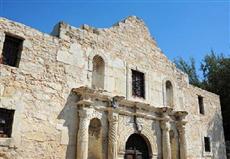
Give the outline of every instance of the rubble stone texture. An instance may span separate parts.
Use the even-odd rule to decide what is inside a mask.
[[[50,35],[46,34],[24,25],[4,18],[0,18],[0,56],[2,53],[5,36],[7,34],[24,39],[19,67],[12,67],[0,63],[0,108],[11,109],[15,110],[11,138],[0,138],[0,159],[101,159],[123,159],[127,152],[126,143],[129,137],[135,133],[141,136],[148,146],[148,154],[149,158],[157,159],[161,158],[166,159],[182,158],[195,159],[225,159],[226,155],[219,96],[188,84],[188,76],[177,69],[173,63],[169,61],[159,48],[142,20],[134,16],[131,16],[109,28],[98,29],[85,25],[78,29],[62,22],[58,23]],[[145,77],[145,99],[132,96],[132,69],[143,72]],[[211,152],[204,152],[204,136],[210,137],[211,145]],[[203,96],[205,115],[199,113],[198,95]],[[172,92],[167,93],[166,86],[167,81],[171,81]],[[167,105],[168,95],[170,95],[170,105]]]

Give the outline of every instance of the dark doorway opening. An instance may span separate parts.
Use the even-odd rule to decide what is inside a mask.
[[[148,145],[145,140],[141,135],[137,134],[132,134],[128,139],[126,143],[125,159],[147,159],[151,158],[149,156],[149,150]]]

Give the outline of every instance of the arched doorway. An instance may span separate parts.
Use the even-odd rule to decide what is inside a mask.
[[[136,134],[132,134],[128,139],[126,143],[125,159],[150,159],[149,143],[147,143],[145,138],[140,135],[135,133]]]

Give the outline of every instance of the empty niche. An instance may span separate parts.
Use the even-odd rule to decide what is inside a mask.
[[[92,88],[97,89],[104,89],[104,79],[105,65],[104,61],[101,56],[96,55],[95,57],[94,55],[93,62],[92,78]]]
[[[170,81],[166,81],[165,85],[166,89],[165,87],[166,91],[166,106],[174,107],[173,106],[173,87],[171,82]]]
[[[102,148],[102,144],[103,146],[102,140],[103,142],[102,138],[101,121],[99,119],[95,118],[94,118],[90,121],[89,130],[89,142],[88,153],[89,153],[88,155],[88,159],[102,159],[102,153],[103,155]]]

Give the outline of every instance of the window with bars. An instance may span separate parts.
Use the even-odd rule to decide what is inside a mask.
[[[12,36],[7,35],[6,34],[4,43],[3,47],[2,60],[2,64],[9,65],[9,66],[18,67],[19,65],[19,63],[21,55],[22,46],[23,40],[18,38],[16,38]]]
[[[204,137],[204,140],[205,152],[211,152],[211,147],[210,138],[208,137]]]
[[[0,138],[3,137],[11,137],[12,129],[13,120],[14,114],[14,110],[11,110],[0,108]]]
[[[204,109],[203,97],[202,96],[198,96],[198,98],[199,110],[200,114],[204,114],[203,115],[205,114]]]
[[[138,97],[145,98],[145,82],[144,73],[134,70],[132,70],[132,95]]]

